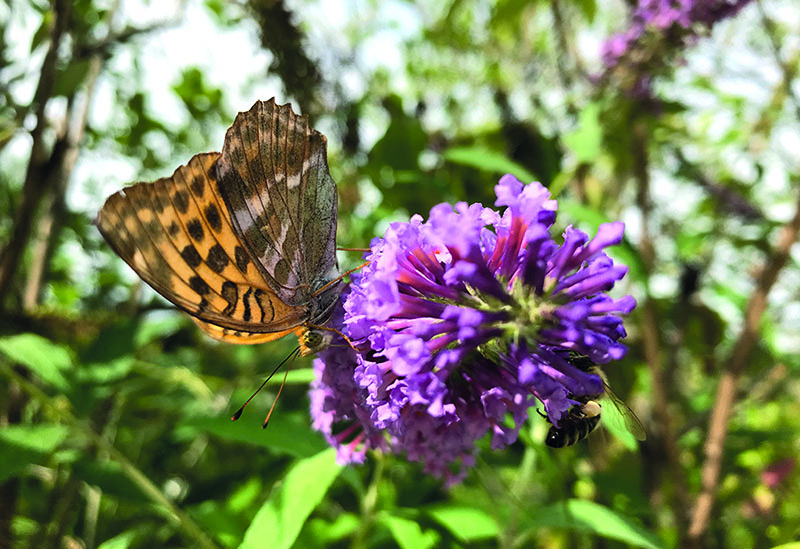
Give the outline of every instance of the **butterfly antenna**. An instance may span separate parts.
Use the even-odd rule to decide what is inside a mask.
[[[265,429],[268,425],[270,418],[281,395],[283,389],[286,383],[289,371],[294,361],[294,359],[298,354],[298,352],[293,352],[292,359],[289,363],[285,371],[285,375],[277,394],[269,411],[262,425],[262,429]],[[299,351],[299,349],[295,351]]]
[[[264,387],[289,358],[296,357],[300,350],[298,346],[291,352],[287,356],[269,375],[259,387],[246,401],[240,408],[231,418],[232,422],[238,420],[241,416],[245,408],[249,403]],[[282,383],[281,388],[282,390],[283,385]],[[280,395],[280,390],[278,394]]]
[[[315,297],[325,291],[328,287],[342,279],[344,277],[352,273],[361,269],[369,264],[369,262],[365,262],[359,266],[349,270],[329,282],[315,292],[311,297]],[[308,328],[329,331],[335,333],[345,340],[350,348],[359,353],[359,351],[348,337],[340,331],[334,328],[323,326],[309,324],[304,326]]]
[[[349,270],[330,281],[315,292],[311,297],[315,297],[323,292],[327,288],[333,284],[339,281],[346,276],[352,273],[361,269],[369,264],[369,262],[365,262],[359,266]]]

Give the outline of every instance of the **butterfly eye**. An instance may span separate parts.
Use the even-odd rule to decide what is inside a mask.
[[[306,346],[312,349],[316,347],[321,344],[323,338],[319,332],[311,331],[306,332],[305,342],[304,342]]]
[[[330,343],[330,336],[322,331],[313,329],[310,329],[305,331],[301,337],[301,354],[304,356],[320,351]]]

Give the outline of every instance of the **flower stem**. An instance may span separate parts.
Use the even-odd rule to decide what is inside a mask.
[[[362,504],[362,519],[352,544],[351,545],[352,549],[361,549],[366,547],[366,540],[374,521],[379,487],[382,477],[385,464],[385,455],[380,451],[374,452],[375,462],[375,469],[373,473],[371,481],[364,496]]]

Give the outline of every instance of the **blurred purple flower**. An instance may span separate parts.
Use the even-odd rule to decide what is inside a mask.
[[[628,29],[607,39],[602,48],[601,54],[608,71],[614,70],[622,80],[622,87],[629,93],[641,95],[647,93],[652,74],[662,68],[673,51],[682,49],[694,41],[701,34],[706,32],[717,22],[735,15],[752,0],[640,0],[632,14],[631,23]]]
[[[762,472],[760,476],[761,482],[771,489],[776,489],[794,470],[797,464],[797,459],[794,457],[788,457],[772,463],[764,470]]]
[[[319,377],[311,390],[315,424],[340,450],[342,460],[363,458],[364,449],[384,443],[375,435],[385,430],[390,448],[424,464],[425,471],[457,481],[474,462],[477,440],[492,431],[491,448],[498,449],[514,442],[530,407],[541,401],[550,421],[556,425],[580,397],[603,393],[601,379],[570,364],[570,354],[586,355],[597,364],[623,357],[628,349],[618,341],[626,335],[620,316],[636,307],[632,296],[614,300],[605,293],[628,272],[626,267],[614,264],[603,250],[622,241],[624,225],[618,222],[601,225],[594,239],[569,226],[559,247],[549,236],[557,204],[538,182],[525,186],[511,175],[505,175],[496,187],[496,206],[505,206],[503,213],[477,204],[436,205],[426,221],[416,215],[407,223],[392,223],[383,238],[373,240],[367,266],[357,275],[344,302],[343,331],[362,352],[331,346],[314,362]],[[332,434],[332,424],[349,423],[348,435],[340,440]],[[355,431],[361,437],[353,447]]]

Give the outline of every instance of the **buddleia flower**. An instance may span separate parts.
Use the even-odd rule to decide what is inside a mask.
[[[532,406],[540,405],[554,426],[584,396],[604,393],[601,378],[571,364],[571,357],[579,354],[600,365],[623,357],[628,349],[619,340],[626,335],[620,315],[629,313],[636,304],[630,295],[615,300],[606,294],[627,272],[627,267],[615,264],[603,249],[621,242],[624,226],[620,221],[601,225],[592,240],[582,231],[567,226],[560,246],[550,236],[558,205],[538,182],[526,185],[506,174],[495,188],[499,211],[479,204],[438,204],[425,220],[416,214],[406,223],[392,223],[383,237],[373,240],[366,265],[356,276],[345,299],[341,328],[358,354],[347,347],[330,346],[314,364],[321,376],[347,378],[347,382],[317,384],[314,390],[333,395],[332,385],[347,385],[347,391],[336,390],[349,412],[339,414],[347,428],[361,433],[361,449],[376,445],[375,433],[383,432],[390,449],[422,463],[426,471],[457,482],[474,462],[477,441],[491,431],[491,447],[498,450],[514,442]]]
[[[358,357],[342,338],[338,337],[332,340],[330,345],[321,351],[318,358],[313,361],[314,379],[311,384],[310,397],[313,428],[323,433],[329,443],[337,449],[337,461],[341,463],[363,463],[367,450],[376,448],[387,449],[387,442],[382,431],[374,427],[369,418],[369,412],[363,404],[362,398],[363,392],[356,383],[353,374],[353,369]],[[334,325],[341,325],[343,317],[343,309],[340,303],[334,314],[332,321]],[[343,303],[349,292],[345,291],[341,297]]]
[[[663,70],[673,57],[679,56],[685,47],[694,43],[698,37],[708,33],[717,22],[737,15],[751,0],[640,0],[632,12],[630,24],[627,29],[608,38],[603,44],[601,53],[606,69],[606,78],[613,74],[616,79],[615,85],[634,95],[650,95],[652,76]]]

